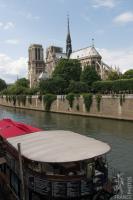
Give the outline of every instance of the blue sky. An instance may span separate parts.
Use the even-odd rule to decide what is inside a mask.
[[[120,67],[121,71],[124,71],[130,68],[133,68],[133,0],[22,0],[0,0],[0,74],[0,78],[4,78],[7,82],[11,82],[15,80],[17,76],[21,77],[26,75],[27,71],[27,66],[28,46],[32,43],[39,43],[44,45],[44,49],[50,45],[62,46],[65,50],[65,44],[67,28],[66,24],[67,22],[67,12],[70,16],[70,25],[73,49],[74,50],[88,46],[90,46],[93,37],[95,40],[95,46],[100,52],[104,60],[107,64]]]

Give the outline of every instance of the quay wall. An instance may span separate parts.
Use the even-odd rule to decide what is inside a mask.
[[[121,105],[120,99],[120,95],[113,97],[110,95],[106,95],[102,96],[100,104],[100,110],[97,109],[97,102],[95,96],[93,97],[93,101],[89,112],[87,112],[85,106],[83,97],[75,98],[74,103],[72,109],[70,106],[68,101],[65,97],[65,96],[60,95],[56,97],[58,98],[54,101],[51,106],[50,112],[60,113],[78,115],[107,118],[125,120],[133,120],[133,95],[126,95],[122,104]],[[26,98],[26,102],[24,106],[21,102],[20,105],[16,100],[16,104],[14,106],[13,101],[7,101],[6,97],[4,97],[6,96],[0,97],[0,105],[5,106],[7,106],[15,108],[19,108],[35,110],[41,111],[45,111],[45,106],[44,102],[39,99],[38,96],[32,96],[32,102],[29,102],[28,97]]]

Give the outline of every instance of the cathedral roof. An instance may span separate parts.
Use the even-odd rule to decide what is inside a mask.
[[[98,52],[94,46],[89,47],[85,48],[84,48],[73,52],[70,57],[72,59],[79,59],[87,57],[96,57],[101,58],[101,56]]]
[[[60,59],[61,58],[65,58],[66,60],[67,56],[66,53],[56,53],[56,58]]]

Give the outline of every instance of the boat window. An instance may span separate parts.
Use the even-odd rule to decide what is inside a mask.
[[[87,178],[92,178],[92,177],[94,173],[94,167],[93,163],[89,163],[88,165],[87,163],[87,167],[86,172]]]

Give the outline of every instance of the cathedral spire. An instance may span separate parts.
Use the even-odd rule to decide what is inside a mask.
[[[67,20],[68,30],[68,34],[70,34],[70,26],[69,19],[69,15],[67,15]]]
[[[95,47],[95,41],[93,37],[92,40],[92,47]]]
[[[68,14],[67,19],[67,32],[66,45],[66,53],[68,58],[69,58],[71,53],[72,53],[72,47],[71,40],[70,29],[69,16]]]

